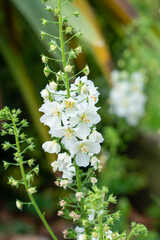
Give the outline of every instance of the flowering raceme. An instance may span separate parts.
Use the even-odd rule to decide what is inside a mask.
[[[130,126],[136,126],[145,113],[145,105],[147,98],[145,94],[143,93],[144,87],[144,75],[140,72],[133,72],[130,76],[126,71],[122,71],[114,70],[111,75],[112,85],[113,85],[111,90],[109,94],[110,110],[111,113],[116,115],[119,117],[123,117]]]
[[[74,84],[71,84],[70,89],[71,96],[67,98],[66,90],[57,90],[56,82],[50,82],[50,84],[46,86],[46,88],[42,90],[41,94],[44,100],[43,104],[39,110],[44,113],[40,120],[46,125],[49,126],[52,139],[52,141],[45,142],[42,146],[45,152],[54,153],[58,154],[58,160],[52,163],[53,171],[59,170],[63,172],[62,178],[66,178],[71,181],[75,173],[74,160],[77,165],[81,167],[86,167],[90,164],[96,169],[99,161],[94,155],[100,153],[100,145],[103,141],[103,137],[100,133],[96,131],[95,125],[100,121],[100,117],[97,112],[99,108],[95,106],[98,100],[99,93],[93,83],[93,82],[87,79],[87,75],[76,79]]]

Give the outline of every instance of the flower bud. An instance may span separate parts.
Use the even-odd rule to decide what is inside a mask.
[[[72,33],[72,28],[73,27],[69,26],[65,29],[65,33],[67,33],[65,34]]]
[[[91,178],[91,182],[94,186],[95,183],[97,183],[97,179],[94,177]]]
[[[60,216],[64,215],[64,212],[62,211],[58,211],[57,215]]]
[[[31,195],[37,192],[36,189],[36,187],[30,187],[28,190],[29,194],[31,194]]]
[[[42,58],[42,62],[46,64],[47,64],[48,60],[48,59],[45,55],[41,55],[43,56],[40,58]]]
[[[76,195],[77,201],[80,201],[83,196],[83,193],[81,192],[77,192]]]
[[[11,178],[10,176],[9,181],[8,183],[12,185],[10,186],[14,186],[18,188],[19,184],[17,180],[15,180],[12,176]]]
[[[5,170],[9,167],[10,163],[5,161],[3,161],[4,166]]]
[[[87,64],[83,70],[83,72],[86,76],[89,75],[90,71],[89,70],[89,66],[88,68]]]
[[[49,83],[50,88],[52,89],[50,90],[56,90],[57,88],[57,83],[54,81],[53,81]]]
[[[40,34],[42,39],[43,39],[48,35],[43,31],[42,30]]]
[[[71,65],[67,65],[65,68],[65,72],[71,72],[73,67]]]
[[[40,93],[43,99],[45,100],[49,100],[49,93],[47,89],[43,89]]]
[[[44,68],[44,73],[47,78],[51,72],[50,68],[47,66]]]
[[[69,182],[68,180],[61,180],[60,183],[60,187],[64,187],[62,188],[66,189]]]
[[[74,50],[77,55],[81,53],[82,53],[82,48],[83,47],[79,46]]]
[[[77,212],[71,211],[72,212],[68,215],[71,217],[72,217],[74,222],[80,219],[81,216],[76,213]]]
[[[42,23],[45,27],[46,25],[48,21],[49,20],[43,19],[42,19]]]
[[[55,15],[59,14],[60,11],[59,8],[56,7],[53,11],[54,11]]]
[[[33,159],[29,159],[28,162],[29,167],[32,167],[30,166],[34,165],[34,161],[36,160]]]
[[[53,167],[53,172],[56,172],[58,169],[58,165],[57,161],[55,161],[51,163],[52,169]]]
[[[39,171],[39,165],[38,165],[34,168],[34,172],[38,175]]]
[[[55,51],[57,47],[55,43],[53,41],[50,45],[50,51]]]
[[[79,11],[75,11],[74,14],[74,16],[78,17],[79,15]]]
[[[17,200],[16,201],[16,205],[18,209],[22,210],[23,204],[21,201]]]

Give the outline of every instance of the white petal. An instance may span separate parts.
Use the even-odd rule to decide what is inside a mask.
[[[54,140],[52,141],[47,141],[42,145],[42,149],[43,148],[45,152],[51,153],[55,153],[58,154],[60,152],[61,148],[59,144],[56,144],[58,143]]]
[[[83,167],[87,167],[89,165],[90,161],[90,157],[87,155],[89,154],[78,152],[75,158],[76,162],[77,165]]]

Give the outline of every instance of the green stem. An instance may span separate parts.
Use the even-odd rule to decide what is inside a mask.
[[[103,237],[103,225],[102,216],[99,216],[99,222],[98,220],[99,226],[99,232],[100,240],[101,240],[105,239]]]
[[[15,137],[16,144],[19,158],[20,169],[22,177],[24,182],[25,188],[30,199],[37,213],[45,226],[52,238],[52,239],[57,240],[58,240],[57,238],[52,231],[46,220],[44,216],[41,212],[34,198],[28,191],[29,188],[28,185],[26,178],[26,177],[23,164],[21,152],[18,136],[17,128],[14,120],[12,114],[10,114],[12,121],[14,129]]]
[[[63,70],[65,74],[65,81],[67,93],[67,97],[69,98],[70,96],[70,92],[69,83],[68,74],[69,73],[65,72],[66,62],[65,52],[64,41],[63,36],[62,21],[62,13],[61,0],[59,0],[59,26],[60,42],[61,46],[62,56]]]
[[[83,192],[81,178],[80,174],[79,167],[75,162],[74,160],[74,163],[76,175],[77,190],[79,192]],[[82,217],[84,213],[84,198],[82,198],[80,202],[80,210]]]

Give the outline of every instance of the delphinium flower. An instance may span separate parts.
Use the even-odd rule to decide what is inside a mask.
[[[141,118],[144,116],[145,112],[145,106],[147,98],[144,92],[145,83],[144,76],[141,72],[138,71],[131,74],[127,73],[126,71],[122,71],[114,70],[111,75],[112,87],[109,94],[110,112],[111,113],[121,118],[124,118],[129,125],[132,126],[136,126]]]

